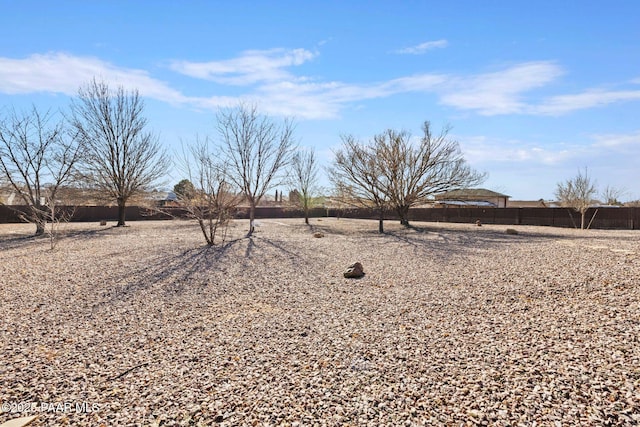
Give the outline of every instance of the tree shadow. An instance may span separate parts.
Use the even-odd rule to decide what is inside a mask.
[[[147,263],[144,267],[112,274],[110,278],[114,283],[125,282],[125,286],[117,286],[107,290],[100,296],[99,301],[93,305],[93,310],[108,304],[124,301],[140,293],[159,286],[167,294],[173,295],[182,293],[187,290],[187,283],[189,289],[201,289],[207,286],[208,282],[194,280],[198,274],[220,267],[221,262],[236,245],[245,240],[244,238],[237,238],[215,246],[206,245],[186,250],[176,254],[160,256]]]
[[[44,234],[40,235],[22,233],[18,235],[14,235],[4,238],[0,235],[0,250],[5,249],[16,249],[33,242],[44,241],[49,241],[50,237],[48,224]],[[57,231],[56,239],[62,242],[67,239],[82,240],[95,238],[98,235],[107,233],[112,230],[118,227],[114,226],[108,226],[97,229],[86,230],[70,229],[62,229]]]
[[[452,253],[463,253],[468,250],[468,246],[464,242],[470,240],[464,235],[453,236],[446,233],[434,233],[435,239],[426,240],[423,236],[417,235],[412,235],[407,232],[409,230],[391,231],[388,230],[383,234],[385,238],[389,238],[398,241],[412,249],[414,256],[428,256],[432,258],[449,259]]]
[[[378,235],[380,234],[377,229],[377,220],[375,220],[376,226],[371,228],[363,229],[358,228],[354,230],[342,227],[340,227],[340,223],[344,224],[350,221],[366,221],[366,219],[350,218],[343,218],[339,219],[331,218],[326,218],[321,224],[313,222],[312,217],[310,220],[310,224],[305,224],[304,222],[292,226],[296,229],[306,229],[311,233],[320,232],[324,234],[330,234],[342,236],[369,235]],[[338,224],[331,222],[338,221]]]
[[[318,232],[325,234],[344,235],[349,234],[344,230],[339,229],[329,224],[312,224],[314,223],[306,224],[302,223],[295,229],[304,229],[311,234]]]
[[[438,222],[437,226],[429,225],[417,225],[411,224],[405,227],[418,233],[430,233],[441,234],[444,232],[450,233],[455,235],[464,233],[480,240],[495,241],[504,240],[505,242],[519,239],[533,242],[554,239],[580,239],[591,236],[576,234],[568,234],[567,230],[575,230],[574,228],[570,228],[547,226],[525,226],[528,227],[534,227],[534,231],[522,231],[518,225],[502,224],[484,224],[493,227],[490,229],[476,226],[470,223],[442,223]],[[509,228],[515,229],[517,234],[508,234],[506,230]],[[462,225],[469,225],[468,229],[453,226],[453,224]],[[495,227],[505,226],[503,230],[496,230]]]
[[[245,255],[245,258],[250,258],[252,257],[252,253],[255,247],[254,236],[249,236],[245,238],[248,240],[247,248],[246,246],[244,257]]]
[[[49,237],[45,235],[36,236],[33,234],[20,234],[20,235],[4,238],[0,238],[0,250],[6,250],[19,248],[31,243],[35,241],[43,240]]]
[[[160,292],[168,296],[178,296],[186,292],[197,292],[204,291],[223,294],[221,290],[208,286],[229,268],[228,260],[232,260],[237,269],[250,271],[261,257],[276,254],[281,259],[288,259],[292,264],[301,258],[295,249],[280,241],[256,235],[248,237],[241,237],[230,240],[220,245],[211,246],[207,245],[185,250],[177,254],[168,254],[156,257],[143,267],[112,274],[108,277],[115,283],[126,283],[104,291],[93,306],[93,310],[106,305],[125,301],[143,292]],[[246,243],[246,248],[241,246]]]
[[[536,244],[545,241],[568,238],[578,238],[582,236],[571,236],[561,233],[519,233],[515,235],[507,234],[506,230],[500,231],[493,229],[485,229],[469,224],[469,229],[447,226],[440,223],[436,226],[410,224],[398,230],[388,230],[383,234],[387,237],[400,241],[412,249],[415,255],[422,256],[436,257],[442,260],[450,259],[453,253],[457,255],[490,249],[515,243]],[[432,238],[425,238],[428,234]]]
[[[300,259],[302,258],[298,253],[291,249],[286,247],[283,242],[277,242],[271,239],[261,237],[257,240],[260,242],[264,242],[267,246],[272,248],[281,253],[287,255],[291,259]]]
[[[102,234],[106,234],[115,229],[122,228],[115,226],[102,226],[98,229],[84,230],[61,230],[59,236],[62,239],[67,239],[85,240],[92,239]]]

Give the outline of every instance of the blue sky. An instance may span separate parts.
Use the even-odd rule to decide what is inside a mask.
[[[315,147],[323,164],[329,163],[342,134],[352,134],[364,141],[388,128],[403,129],[418,137],[422,123],[428,119],[436,129],[450,124],[450,136],[458,141],[470,165],[490,176],[483,186],[510,195],[514,199],[552,199],[557,182],[573,177],[585,166],[602,189],[607,185],[626,190],[623,200],[640,200],[640,2],[634,0],[584,1],[242,1],[0,1],[0,107],[66,108],[79,87],[95,76],[110,83],[136,89],[145,97],[149,124],[169,150],[199,134],[215,136],[215,112],[242,99],[257,103],[263,112],[276,116],[295,116],[300,145]]]

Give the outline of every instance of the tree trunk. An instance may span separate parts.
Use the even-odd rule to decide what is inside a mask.
[[[408,215],[409,207],[407,206],[400,206],[397,208],[397,212],[400,218],[400,221],[401,225],[405,226],[409,226]]]
[[[32,206],[33,219],[36,225],[36,229],[35,236],[40,236],[44,234],[47,221],[46,219],[46,215],[43,211],[43,206],[39,205]]]
[[[307,200],[305,199],[303,208],[305,217],[305,224],[309,225],[309,209]]]
[[[204,236],[206,241],[209,246],[211,246],[213,245],[213,241],[214,240],[210,239],[208,232],[207,234],[207,229],[205,225],[204,221],[202,218],[198,218],[198,223]]]
[[[379,233],[384,233],[384,224],[383,226],[384,218],[384,208],[380,208],[379,211]]]
[[[255,204],[251,202],[250,207],[250,211],[249,226],[249,230],[247,234],[247,237],[253,236],[252,235],[254,231],[255,209]]]
[[[45,224],[44,220],[38,219],[36,222],[36,229],[35,236],[40,236],[44,234],[45,230]]]
[[[585,220],[586,210],[582,209],[584,210],[581,210],[581,228],[583,231],[585,224]]]
[[[118,227],[125,226],[125,214],[126,200],[122,198],[118,198],[117,202],[118,204],[118,221],[117,225]]]

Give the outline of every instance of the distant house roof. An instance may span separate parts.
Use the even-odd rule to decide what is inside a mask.
[[[174,201],[178,200],[176,194],[172,191],[159,191],[151,193],[150,192],[150,197],[152,200],[161,201]]]
[[[435,200],[481,200],[487,198],[509,198],[510,196],[506,195],[486,189],[481,188],[477,189],[464,189],[454,190],[442,193],[435,195]]]

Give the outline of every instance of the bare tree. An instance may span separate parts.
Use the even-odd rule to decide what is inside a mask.
[[[63,120],[55,121],[50,113],[41,113],[34,105],[29,112],[18,113],[14,110],[0,120],[0,171],[13,190],[28,208],[23,218],[36,225],[36,235],[43,235],[48,218],[54,216],[55,202],[58,191],[71,177],[75,166],[80,159],[82,151],[77,139],[67,132]]]
[[[229,177],[232,183],[242,190],[250,206],[250,224],[247,236],[251,236],[254,230],[255,209],[266,192],[283,183],[286,178],[283,173],[290,160],[294,147],[293,135],[294,127],[293,122],[286,118],[282,124],[276,124],[270,117],[259,114],[257,106],[240,103],[236,107],[222,110],[217,115],[218,128],[229,167]]]
[[[86,161],[83,165],[85,178],[92,184],[95,189],[118,204],[118,226],[125,226],[125,209],[128,200],[133,196],[147,190],[165,174],[169,165],[169,159],[154,135],[147,130],[147,120],[144,116],[144,104],[137,90],[126,92],[122,86],[115,91],[111,91],[107,84],[94,80],[79,90],[78,99],[72,103],[72,113],[71,122],[86,147]]]
[[[190,217],[196,219],[208,245],[214,245],[218,230],[222,229],[222,242],[226,237],[226,232],[236,207],[240,203],[240,198],[235,192],[228,180],[226,165],[218,160],[219,156],[215,153],[208,139],[201,140],[197,139],[195,143],[183,148],[182,155],[179,160],[180,168],[188,176],[188,180],[181,180],[184,185],[175,187],[177,198],[180,204],[187,212]]]
[[[611,205],[622,206],[623,203],[619,200],[624,195],[626,194],[626,190],[619,188],[613,187],[608,185],[603,189],[600,197],[603,199],[603,203],[607,205]]]
[[[54,250],[59,242],[62,233],[62,229],[70,222],[74,215],[77,208],[65,202],[66,206],[58,206],[56,199],[50,199],[50,201],[46,217],[46,222],[48,223],[47,232],[49,239],[50,249]]]
[[[298,194],[299,198],[298,202],[303,209],[305,217],[305,223],[309,225],[309,210],[312,199],[318,190],[317,182],[318,176],[318,166],[315,155],[315,150],[312,148],[302,151],[298,151],[293,155],[292,162],[292,183]]]
[[[385,191],[387,184],[375,151],[373,147],[364,145],[359,142],[351,135],[342,135],[343,146],[334,152],[334,159],[333,164],[328,170],[330,180],[334,188],[334,193],[341,196],[339,202],[344,204],[359,205],[363,207],[374,208],[378,211],[379,221],[379,232],[384,233],[384,211],[388,204],[389,199]]]
[[[585,216],[588,209],[591,206],[593,199],[597,192],[596,183],[590,177],[585,167],[584,173],[579,170],[577,176],[564,182],[558,183],[556,188],[555,195],[559,202],[564,206],[573,209],[581,214],[581,229],[585,229]]]
[[[373,145],[382,175],[383,190],[389,200],[390,207],[396,211],[403,225],[409,225],[408,214],[411,207],[424,203],[434,194],[479,184],[486,179],[486,175],[475,171],[468,165],[460,151],[458,143],[448,138],[449,127],[444,127],[438,135],[433,133],[429,122],[425,121],[422,127],[423,135],[419,142],[414,144],[409,133],[390,129],[374,137]]]
[[[343,137],[343,148],[336,153],[333,167],[330,171],[331,179],[340,191],[347,191],[349,197],[374,205],[379,212],[379,230],[383,233],[383,214],[386,207],[395,209],[403,225],[408,225],[408,213],[410,208],[418,204],[426,202],[431,195],[454,189],[478,184],[485,179],[485,175],[475,171],[468,166],[459,149],[458,143],[447,138],[449,129],[445,127],[437,136],[432,133],[429,122],[424,122],[423,127],[423,135],[419,143],[414,144],[409,133],[390,129],[374,137],[372,143],[367,146],[359,143],[351,136]]]

